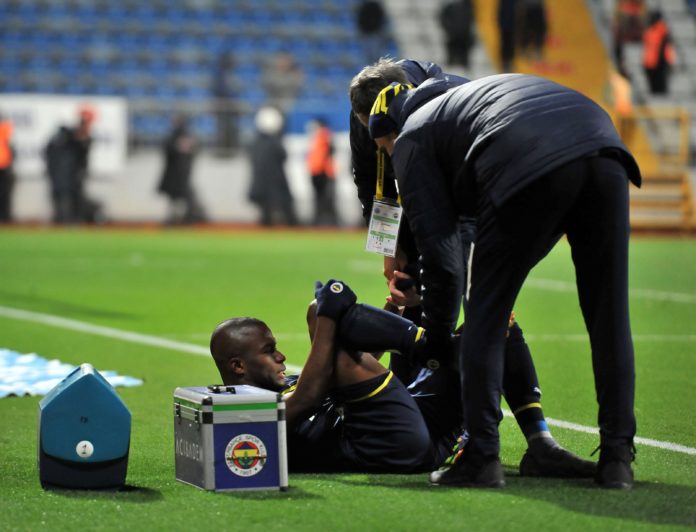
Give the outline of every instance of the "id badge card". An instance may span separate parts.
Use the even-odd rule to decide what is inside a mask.
[[[401,206],[394,202],[374,199],[370,219],[366,247],[366,251],[384,255],[390,257],[394,257],[396,253],[397,239],[402,216],[402,210]]]

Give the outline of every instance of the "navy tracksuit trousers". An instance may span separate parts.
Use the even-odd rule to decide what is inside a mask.
[[[594,156],[573,161],[537,180],[498,209],[484,197],[478,207],[478,228],[471,266],[471,283],[461,352],[463,373],[464,406],[473,449],[487,455],[499,453],[498,425],[502,417],[500,406],[503,379],[505,336],[509,317],[516,298],[529,272],[565,234],[571,247],[580,304],[591,345],[601,443],[607,445],[631,443],[636,430],[634,411],[634,358],[628,306],[628,247],[629,233],[628,180],[625,170],[617,160],[607,156]]]

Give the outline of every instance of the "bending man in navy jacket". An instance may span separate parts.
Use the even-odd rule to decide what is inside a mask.
[[[367,127],[370,110],[378,93],[392,82],[408,83],[417,86],[429,79],[436,79],[442,88],[451,88],[467,83],[468,79],[443,73],[440,67],[434,63],[404,59],[398,61],[382,57],[377,63],[364,67],[351,81],[349,92],[351,97],[350,138],[354,179],[363,208],[363,215],[369,220],[374,197],[380,188],[384,198],[397,202],[396,184],[389,157],[384,158],[383,170],[384,174],[379,186],[377,175],[378,161],[376,144],[370,137]],[[522,476],[591,477],[595,474],[594,464],[578,457],[562,448],[554,439],[546,423],[541,402],[541,392],[533,361],[521,329],[515,320],[511,318],[505,345],[505,365],[503,375],[503,393],[528,443],[528,447],[518,468]],[[419,253],[408,225],[408,220],[405,216],[400,226],[396,257],[384,257],[384,272],[392,292],[389,300],[392,304],[403,306],[403,316],[417,323],[421,321],[420,297],[414,288],[404,288],[404,282],[419,284]],[[401,356],[391,358],[390,367],[403,382],[412,382],[423,367]],[[467,258],[475,235],[475,218],[460,216],[459,227],[462,243],[462,257]],[[454,346],[445,345],[437,353],[442,360],[456,357]]]
[[[462,458],[451,469],[431,475],[433,483],[500,487],[505,483],[499,459],[499,425],[506,326],[515,300],[530,269],[547,254],[563,234],[567,235],[575,265],[580,304],[591,341],[596,390],[599,405],[600,457],[596,480],[604,488],[629,488],[633,485],[634,389],[634,364],[628,305],[628,180],[640,185],[640,171],[616,132],[607,114],[591,100],[572,90],[541,78],[513,73],[483,78],[450,90],[439,79],[428,80],[415,89],[397,83],[383,90],[375,101],[369,123],[370,134],[391,157],[404,208],[421,254],[423,325],[432,336],[449,337],[457,320],[462,290],[469,294],[461,359],[464,377],[464,406],[471,438]],[[469,283],[465,277],[458,222],[461,215],[477,217],[476,245],[470,256]]]

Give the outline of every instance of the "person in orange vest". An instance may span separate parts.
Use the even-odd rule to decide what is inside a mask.
[[[338,220],[335,205],[335,170],[333,157],[334,149],[331,130],[324,119],[318,117],[310,121],[308,128],[310,137],[307,159],[307,166],[314,190],[315,196],[315,202],[314,225],[338,225]]]
[[[6,223],[11,221],[11,199],[14,182],[13,161],[14,163],[14,151],[11,143],[11,139],[13,131],[13,126],[10,121],[0,116],[0,223]]]
[[[668,94],[668,79],[670,68],[675,62],[675,54],[670,33],[661,11],[657,10],[650,13],[650,22],[643,34],[643,65],[652,94]]]

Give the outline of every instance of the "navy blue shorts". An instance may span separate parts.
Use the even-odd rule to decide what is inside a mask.
[[[289,466],[291,471],[313,471],[317,472],[352,471],[407,473],[431,470],[439,465],[448,454],[456,437],[457,416],[437,413],[437,421],[433,426],[450,423],[453,427],[446,437],[442,438],[441,431],[431,432],[418,402],[391,371],[364,382],[343,388],[333,393],[316,413],[288,433]],[[413,392],[431,413],[440,403],[446,404],[435,391],[444,383],[436,371],[434,378],[431,372],[415,382]]]

